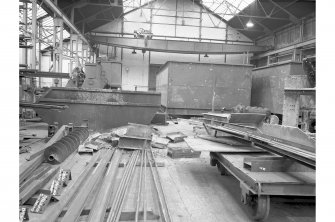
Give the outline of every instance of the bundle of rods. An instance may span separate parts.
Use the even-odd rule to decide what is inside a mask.
[[[146,167],[149,165],[155,187],[155,192],[158,199],[160,213],[161,217],[161,221],[166,222],[170,222],[171,220],[167,206],[162,186],[160,180],[157,168],[156,163],[152,164],[152,160],[154,163],[154,158],[151,147],[149,152],[145,145],[142,150],[133,151],[119,185],[112,203],[110,212],[108,216],[107,222],[114,222],[119,221],[124,203],[131,183],[137,162],[140,156],[140,175],[137,186],[138,190],[137,195],[136,202],[135,221],[138,222],[140,220],[147,221],[147,212],[146,189],[147,171]],[[143,210],[143,218],[139,219],[139,213],[141,207]],[[150,159],[149,153],[152,155]]]

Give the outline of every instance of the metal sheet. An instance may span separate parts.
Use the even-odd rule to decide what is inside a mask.
[[[310,167],[314,169],[316,164],[315,151],[315,142],[311,139],[299,129],[294,127],[281,126],[268,124],[264,124],[263,123],[264,127],[260,126],[259,128],[252,128],[244,126],[233,125],[228,123],[223,126],[206,125],[211,129],[231,134],[238,137],[243,138],[252,142],[259,147],[274,153],[293,159]]]
[[[211,110],[214,91],[215,93],[214,102],[214,106],[217,110],[223,107],[228,107],[230,108],[239,104],[246,105],[250,105],[251,91],[251,66],[247,65],[214,64],[196,63],[171,62],[167,62],[162,69],[157,75],[157,91],[162,92],[162,104],[166,104],[168,113],[182,115],[199,115],[203,112]]]
[[[290,62],[268,67],[253,69],[252,72],[252,77],[251,100],[251,106],[255,106],[262,107],[270,109],[272,113],[282,114],[283,108],[284,95],[285,81],[285,77],[292,75],[303,75],[304,73],[301,63],[293,62]]]
[[[67,105],[69,108],[61,112],[54,110],[48,110],[36,109],[37,113],[41,116],[44,121],[50,124],[57,122],[61,125],[71,123],[75,125],[80,125],[83,120],[88,120],[89,128],[95,130],[104,130],[128,124],[128,122],[143,124],[149,124],[160,107],[160,93],[152,92],[142,92],[122,91],[108,90],[86,89],[64,88],[51,88],[44,96],[39,99],[37,103],[44,103],[62,105]]]

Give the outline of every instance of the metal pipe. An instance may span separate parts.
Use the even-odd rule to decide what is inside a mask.
[[[48,162],[53,163],[60,163],[64,161],[70,154],[74,152],[75,148],[76,150],[80,144],[81,143],[88,137],[89,133],[87,128],[79,128],[74,130],[66,136],[61,139],[45,149],[44,154],[45,157]]]
[[[76,27],[70,20],[67,16],[62,13],[61,9],[60,9],[50,0],[44,0],[43,2],[55,13],[60,17],[61,17],[67,26],[77,34],[78,34],[83,41],[89,45],[89,42],[81,33]]]

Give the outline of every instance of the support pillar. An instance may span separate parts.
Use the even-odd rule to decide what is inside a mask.
[[[39,58],[39,71],[42,71],[42,66],[41,68],[42,62],[42,58],[41,45],[41,41],[39,40],[39,48],[38,46],[39,50],[38,52]],[[39,22],[39,27],[38,31],[39,39],[43,39],[42,38],[42,22]],[[41,82],[42,78],[40,77],[38,79],[40,89],[41,87]]]
[[[31,69],[36,69],[36,49],[37,31],[37,4],[36,0],[32,0],[32,32],[31,41],[32,45],[31,58]],[[34,94],[36,86],[35,78],[30,78],[30,84],[31,90],[32,102],[35,102],[35,94]]]

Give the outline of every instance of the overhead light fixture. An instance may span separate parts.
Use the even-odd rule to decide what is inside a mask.
[[[254,25],[254,24],[250,18],[249,20],[246,24],[246,25],[248,28],[252,28]]]
[[[137,54],[135,50],[136,49],[133,49],[132,54]]]
[[[205,57],[209,57],[207,53],[203,56]]]

